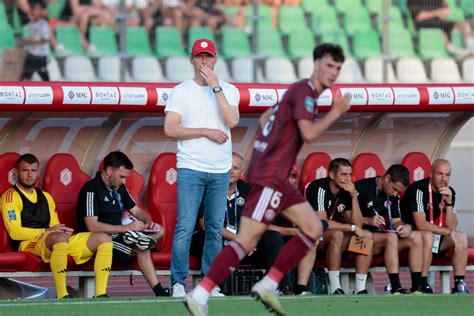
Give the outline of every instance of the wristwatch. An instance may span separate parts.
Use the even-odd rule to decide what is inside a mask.
[[[213,93],[217,93],[223,91],[222,87],[220,86],[216,86],[212,88]]]

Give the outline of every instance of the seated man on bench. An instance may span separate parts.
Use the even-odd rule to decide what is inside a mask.
[[[107,297],[106,291],[112,259],[112,241],[109,235],[102,233],[83,233],[73,234],[73,229],[65,226],[59,222],[54,200],[50,194],[35,187],[39,174],[39,161],[33,154],[24,154],[18,158],[16,167],[18,178],[17,184],[4,192],[1,198],[1,207],[4,222],[14,248],[19,251],[29,252],[40,257],[45,263],[49,261],[56,289],[57,299],[71,298],[66,289],[67,255],[71,255],[78,265],[86,262],[95,255],[94,270],[96,278],[95,298]]]

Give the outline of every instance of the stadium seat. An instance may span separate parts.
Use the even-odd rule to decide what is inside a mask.
[[[301,173],[298,186],[301,192],[303,192],[308,184],[315,180],[327,177],[328,173],[328,168],[331,161],[331,157],[327,153],[319,152],[313,152],[307,156],[302,166]]]
[[[89,29],[89,42],[95,46],[100,55],[117,55],[118,51],[117,46],[117,42],[116,42],[114,30],[110,27],[104,26],[91,26]]]
[[[327,7],[327,8],[313,12],[312,17],[311,23],[311,27],[315,35],[316,34],[324,34],[328,33],[337,32],[341,29],[339,25],[338,18],[336,10],[332,7]]]
[[[246,58],[242,57],[240,58],[236,58],[231,61],[232,69],[232,76],[237,83],[248,83],[255,82],[253,78],[254,61],[250,57]],[[257,78],[256,82],[263,82],[263,76],[262,71],[259,65],[257,63]]]
[[[327,33],[325,33],[321,34],[321,42],[326,43],[332,43],[337,44],[341,46],[344,52],[345,57],[352,57],[352,54],[349,48],[349,42],[344,30],[340,29]]]
[[[295,82],[297,78],[293,65],[289,59],[282,57],[271,57],[264,61],[265,65],[264,70],[265,68],[265,78],[268,83],[278,83],[287,84]]]
[[[365,64],[364,71],[365,77],[368,83],[379,84],[383,83],[383,77],[384,65],[382,57],[377,57],[373,58],[369,58],[365,60]],[[397,80],[395,76],[395,73],[392,62],[388,62],[388,70],[387,83],[397,83]]]
[[[0,29],[4,28],[9,26],[8,19],[5,6],[3,2],[1,2],[0,5]]]
[[[47,69],[50,81],[62,81],[63,79],[63,77],[57,61],[55,57],[49,56],[48,58]]]
[[[385,172],[385,168],[379,157],[375,154],[371,153],[359,153],[352,161],[352,181],[354,182],[365,178],[369,178],[377,176],[383,176]]]
[[[249,38],[243,29],[236,27],[223,27],[221,31],[222,35],[222,57],[226,59],[234,58],[239,57],[250,57],[251,53]]]
[[[155,28],[155,49],[156,55],[160,58],[166,58],[174,56],[186,56],[185,52],[181,34],[177,27],[162,27],[160,26]]]
[[[57,43],[62,44],[67,52],[71,55],[85,55],[85,51],[81,44],[80,35],[79,29],[74,24],[69,26],[58,26],[55,28]]]
[[[361,69],[357,61],[351,58],[347,58],[343,64],[338,78],[336,82],[339,83],[347,83],[349,84],[362,83],[366,82],[362,75]]]
[[[45,168],[42,189],[51,194],[55,202],[60,222],[69,227],[76,229],[76,216],[77,198],[84,183],[90,179],[89,175],[82,171],[74,156],[68,153],[57,153],[50,158]]]
[[[230,73],[229,68],[226,61],[223,59],[218,59],[217,63],[215,65],[214,69],[219,79],[228,82],[232,82],[233,80],[231,77]]]
[[[449,58],[439,58],[431,60],[431,80],[436,83],[463,83],[457,64],[453,59]]]
[[[393,5],[389,7],[389,21],[388,26],[390,31],[400,30],[401,29],[405,29],[404,23],[403,16],[400,9],[397,7]],[[381,9],[377,14],[377,27],[379,31],[382,31],[384,19],[382,17],[383,14]]]
[[[450,57],[445,48],[442,30],[435,28],[420,28],[418,34],[419,32],[419,46],[418,48],[421,59],[426,60],[437,58]]]
[[[0,26],[0,34],[2,34],[2,36],[0,36],[0,55],[2,55],[4,50],[7,49],[15,48],[15,40],[13,31],[11,27],[7,25],[8,26]]]
[[[17,180],[16,162],[20,155],[19,153],[8,152],[0,155],[0,194],[3,194],[4,191],[15,184],[16,184]]]
[[[381,50],[381,46],[378,32],[372,29],[365,31],[357,31],[353,33],[352,44],[353,42],[353,49],[354,57],[358,59],[364,59],[372,57],[376,57],[380,56],[382,52]]]
[[[189,58],[185,57],[171,57],[165,60],[165,65],[166,77],[169,82],[181,82],[190,79],[194,77],[194,69],[189,60]]]
[[[267,5],[263,4],[259,4],[258,7],[258,16],[259,16],[257,21],[258,25],[257,24],[258,29],[264,31],[270,28],[275,28],[272,24],[270,8]],[[250,4],[246,6],[247,26],[248,30],[253,30],[253,24],[254,22],[252,18],[254,15],[253,6],[254,5]]]
[[[465,15],[467,16],[471,16],[471,18],[474,14],[474,0],[461,0],[461,6]]]
[[[134,27],[126,27],[126,49],[127,53],[131,56],[141,56],[139,55],[151,56],[152,54],[149,41],[147,32],[143,26],[138,26]]]
[[[410,183],[423,179],[429,176],[431,168],[431,163],[429,158],[424,153],[420,152],[408,152],[404,157],[401,163],[403,165],[409,170],[410,176]]]
[[[315,45],[315,40],[312,31],[307,28],[306,29],[291,31],[288,35],[288,56],[293,59],[297,59],[311,56]]]
[[[415,84],[427,83],[429,82],[423,63],[417,58],[402,58],[397,61],[396,66],[396,71],[397,77],[400,83],[417,83]]]
[[[50,20],[54,20],[58,19],[65,6],[66,0],[58,0],[54,2],[47,2],[47,9],[48,17]]]
[[[397,29],[390,29],[389,34],[389,48],[390,56],[394,58],[416,57],[416,55],[413,43],[410,32],[404,28],[399,28]]]
[[[271,28],[264,31],[264,36],[259,36],[257,40],[257,52],[265,57],[281,57],[286,56],[281,39],[280,34],[276,29]]]
[[[449,10],[449,16],[445,19],[448,21],[457,22],[461,22],[465,21],[465,17],[463,9],[457,5],[456,0],[447,0],[445,1],[448,6]]]
[[[362,6],[359,10],[355,11],[351,10],[344,13],[344,29],[348,35],[352,35],[357,32],[361,32],[364,33],[369,31],[372,29],[370,17],[369,13],[367,9]]]
[[[105,56],[99,58],[98,62],[98,66],[97,70],[99,79],[101,81],[113,82],[117,82],[121,81],[120,78],[120,72],[121,62],[119,56]]]
[[[312,57],[306,57],[298,60],[297,65],[297,75],[299,79],[309,78],[311,75],[313,71],[314,66],[314,62]]]
[[[166,81],[163,75],[163,72],[160,64],[156,58],[149,56],[138,56],[133,58],[131,67],[132,71],[132,76],[135,81],[142,82],[162,82]]]
[[[188,52],[190,55],[194,42],[197,40],[203,38],[211,40],[217,45],[216,39],[212,31],[209,27],[190,27],[188,30]]]
[[[304,13],[303,9],[299,6],[291,5],[282,5],[279,7],[278,22],[280,32],[284,35],[294,31],[298,31],[307,29]]]
[[[302,0],[301,2],[301,6],[305,12],[312,14],[313,14],[318,11],[323,11],[329,8],[333,8],[328,4],[328,0]]]
[[[83,56],[70,56],[65,59],[64,64],[64,74],[65,80],[74,81],[88,81],[92,82],[97,80],[91,60],[87,57]]]
[[[343,0],[333,0],[334,5],[338,12],[342,13],[351,12],[355,12],[360,10],[365,9],[362,5],[361,0],[349,0],[351,1]]]
[[[173,236],[176,223],[177,194],[176,189],[177,174],[176,161],[176,153],[162,153],[155,160],[151,168],[148,186],[148,210],[152,217],[153,221],[159,223],[164,229],[164,236],[159,242],[157,248],[161,250],[158,252],[152,252],[152,256],[156,267],[168,268],[171,258],[171,252]]]
[[[463,78],[466,83],[474,83],[474,56],[463,61],[462,68]]]

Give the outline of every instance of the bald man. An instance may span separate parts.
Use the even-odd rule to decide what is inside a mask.
[[[452,259],[455,281],[455,285],[451,293],[468,293],[468,288],[465,279],[467,260],[468,254],[467,247],[467,237],[464,232],[457,230],[458,222],[454,206],[455,202],[455,192],[453,188],[449,186],[451,174],[451,164],[446,159],[438,159],[433,162],[429,177],[415,182],[410,185],[403,196],[401,204],[403,221],[413,225],[413,229],[421,230],[423,234],[424,252],[424,260],[422,274],[422,282],[424,283],[425,293],[433,292],[427,281],[429,269],[433,256],[444,256],[449,249],[454,248]]]

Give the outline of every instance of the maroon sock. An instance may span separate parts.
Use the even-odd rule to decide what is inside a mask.
[[[295,266],[299,263],[298,262],[306,256],[308,250],[315,244],[315,240],[308,236],[300,232],[289,241],[285,245],[281,250],[275,262],[267,275],[267,276],[273,280],[278,284],[284,276]]]
[[[237,267],[240,262],[246,255],[245,250],[236,242],[232,240],[219,254],[214,260],[210,269],[206,277],[201,281],[200,285],[204,288],[210,293],[214,287],[222,283],[230,273],[232,271]]]

